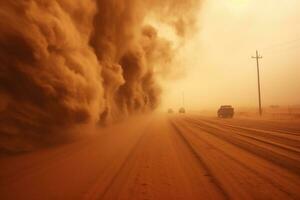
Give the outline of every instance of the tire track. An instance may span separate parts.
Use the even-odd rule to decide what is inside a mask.
[[[240,118],[237,120],[233,119],[229,120],[221,120],[223,121],[227,124],[240,126],[250,128],[257,128],[261,130],[269,131],[273,131],[279,133],[289,135],[293,135],[300,136],[300,130],[299,121],[293,121],[295,122],[287,121],[278,121],[266,120],[244,119]],[[205,120],[217,121],[219,118],[214,117],[216,118],[206,118]],[[199,117],[203,119],[205,118],[195,115],[193,116],[195,117]]]
[[[264,176],[264,174],[263,174],[252,168],[251,168],[246,164],[235,158],[231,155],[227,153],[218,147],[214,145],[211,145],[213,143],[210,143],[210,145],[212,148],[218,149],[218,151],[223,153],[224,154],[231,160],[237,162],[245,168],[249,169],[248,170],[253,172],[253,173],[258,175],[259,176],[264,177],[265,180],[271,184],[277,187],[284,192],[286,191],[279,186],[275,184],[271,181],[270,182],[269,178]],[[191,131],[195,137],[200,140],[203,140],[203,142],[207,143],[207,141],[202,139],[199,134],[196,133],[191,129],[190,133]],[[189,129],[188,127],[185,128]],[[209,134],[211,133],[206,132]],[[225,140],[224,142],[226,142]]]
[[[225,156],[228,160],[228,162],[235,163],[246,171],[251,172],[252,175],[255,176],[263,181],[268,184],[280,191],[284,194],[291,199],[294,199],[288,191],[287,191],[279,185],[273,182],[269,179],[248,166],[230,155],[226,153],[217,147],[213,145],[212,145],[205,140],[204,140],[197,134],[192,130],[191,129],[190,131],[188,127],[185,127],[185,131],[181,130],[178,126],[179,122],[174,123],[173,121],[173,126],[177,128],[176,129],[182,136],[185,140],[191,147],[196,154],[200,157],[202,157],[197,152],[189,140],[184,136],[182,132],[187,132],[187,131],[195,137],[196,137],[195,140],[202,141],[202,143],[208,146],[215,151]],[[226,187],[226,183],[222,184],[220,179],[218,182],[220,185],[220,187]],[[211,171],[209,168],[208,164],[205,164],[207,167],[209,171]],[[216,179],[220,178],[216,175],[215,176],[214,175],[215,179]],[[205,163],[204,159],[201,160]],[[234,171],[234,168],[230,169]],[[233,193],[232,197],[235,197]]]
[[[221,133],[225,131],[223,130],[225,129],[212,127],[203,123],[201,125],[198,123],[193,123],[199,129],[209,133],[219,138],[228,142],[245,150],[271,162],[292,172],[298,175],[300,175],[300,165],[299,161],[285,155],[279,153],[268,148],[265,148],[252,142],[250,142],[244,139],[239,138],[234,135],[229,135],[223,134]]]
[[[209,123],[218,124],[222,126],[239,130],[241,130],[252,133],[252,134],[254,133],[260,136],[265,136],[269,137],[271,136],[275,139],[277,139],[282,142],[282,141],[295,142],[296,146],[300,147],[299,144],[300,140],[300,136],[299,133],[286,132],[275,130],[268,130],[252,128],[233,125],[223,120],[221,124],[219,121],[210,120],[206,119],[201,119],[201,121],[205,121]],[[189,119],[200,120],[196,118],[195,118],[191,118]]]
[[[95,188],[87,194],[85,199],[97,199],[101,200],[104,199],[104,198],[109,191],[120,175],[122,171],[129,162],[135,153],[136,151],[137,153],[138,147],[139,147],[146,136],[148,127],[147,127],[143,129],[143,133],[142,134],[131,148],[126,156],[123,160],[119,165],[119,166],[112,177],[110,179],[108,183],[108,184],[105,185],[104,189],[100,192],[98,188]],[[107,167],[109,167],[109,164],[107,164]]]
[[[131,151],[118,169],[111,181],[107,184],[105,189],[95,197],[95,195],[92,199],[150,199],[173,199],[198,199],[201,197],[207,197],[207,199],[229,199],[223,191],[214,184],[212,179],[202,165],[200,166],[196,157],[190,150],[179,136],[174,134],[174,130],[167,121],[161,122],[159,121],[146,131]],[[173,146],[175,141],[178,146]],[[192,171],[195,173],[190,173]]]
[[[283,130],[283,128],[277,129],[276,129],[269,127],[259,127],[259,130],[268,131],[266,132],[271,132],[284,135],[287,135],[298,136],[299,138],[300,134],[299,130],[295,130],[295,132],[287,131],[288,130]],[[252,130],[256,129],[255,128],[246,126],[242,127],[244,126],[235,125],[231,124],[227,122],[226,121],[226,125],[231,126],[233,126],[247,129]],[[214,121],[212,120],[206,120],[209,121]]]
[[[178,127],[174,122],[170,120],[169,122],[175,131],[181,139],[185,145],[189,150],[191,153],[197,160],[199,164],[207,173],[207,175],[211,177],[212,182],[215,186],[221,193],[224,197],[226,199],[230,199],[230,198],[226,191],[222,188],[221,184],[216,177],[214,177],[212,172],[201,156],[200,156],[191,144],[182,133],[180,129]]]
[[[244,130],[243,128],[232,128],[230,125],[229,128],[226,129],[232,131],[231,133],[233,133],[242,137],[250,139],[256,141],[272,146],[276,146],[276,147],[286,151],[288,151],[295,154],[295,156],[299,156],[300,154],[300,149],[296,147],[290,146],[286,144],[280,143],[277,142],[279,141],[268,141],[269,138],[265,137],[255,136],[254,135],[247,132],[240,132]],[[224,131],[224,127],[227,127],[227,125],[221,126],[223,125],[219,123],[215,123],[207,120],[198,120],[190,118],[186,118],[185,120],[198,125],[203,126],[203,123],[213,128],[216,128],[221,130]],[[298,147],[300,144],[299,142]]]

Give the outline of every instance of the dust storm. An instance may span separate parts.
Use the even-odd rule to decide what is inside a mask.
[[[181,43],[195,30],[195,23],[196,11],[200,4],[199,0],[180,1],[174,0],[163,1],[113,0],[25,0],[8,1],[0,0],[0,139],[0,148],[4,150],[19,149],[24,148],[24,143],[30,143],[30,147],[45,142],[47,137],[55,137],[55,135],[63,135],[74,126],[82,124],[107,124],[133,114],[149,112],[159,106],[161,91],[157,78],[166,76],[177,67],[171,62],[176,55],[176,48],[172,45],[173,41],[159,35],[156,27],[151,24],[147,24],[145,19],[149,16],[171,28],[177,36]]]

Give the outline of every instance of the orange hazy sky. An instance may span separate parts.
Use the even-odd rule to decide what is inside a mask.
[[[222,104],[231,104],[237,107],[257,105],[257,82],[256,61],[250,57],[255,55],[256,48],[263,57],[261,61],[261,78],[262,100],[263,106],[276,105],[300,105],[300,0],[206,0],[199,11],[199,30],[187,43],[181,51],[180,62],[187,69],[185,74],[181,79],[170,81],[164,81],[164,91],[162,108],[171,107],[176,108],[181,105],[182,94],[184,90],[186,109],[195,109],[215,108]]]

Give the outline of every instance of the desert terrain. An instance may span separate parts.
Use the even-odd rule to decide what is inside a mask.
[[[105,128],[88,138],[62,146],[23,154],[11,155],[2,155],[0,161],[0,197],[5,200],[28,199],[125,199],[131,200],[136,199],[229,199],[300,199],[300,124],[298,120],[281,121],[262,119],[247,119],[243,118],[229,119],[219,119],[215,117],[204,117],[197,115],[166,114],[135,118],[111,127]]]

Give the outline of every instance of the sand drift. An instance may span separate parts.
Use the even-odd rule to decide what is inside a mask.
[[[143,199],[269,199],[300,199],[300,128],[298,123],[232,119],[228,120],[223,120],[193,116],[174,116],[164,116],[140,118],[102,130],[101,134],[85,140],[60,147],[17,156],[3,156],[0,160],[0,197],[7,200],[14,199]]]

